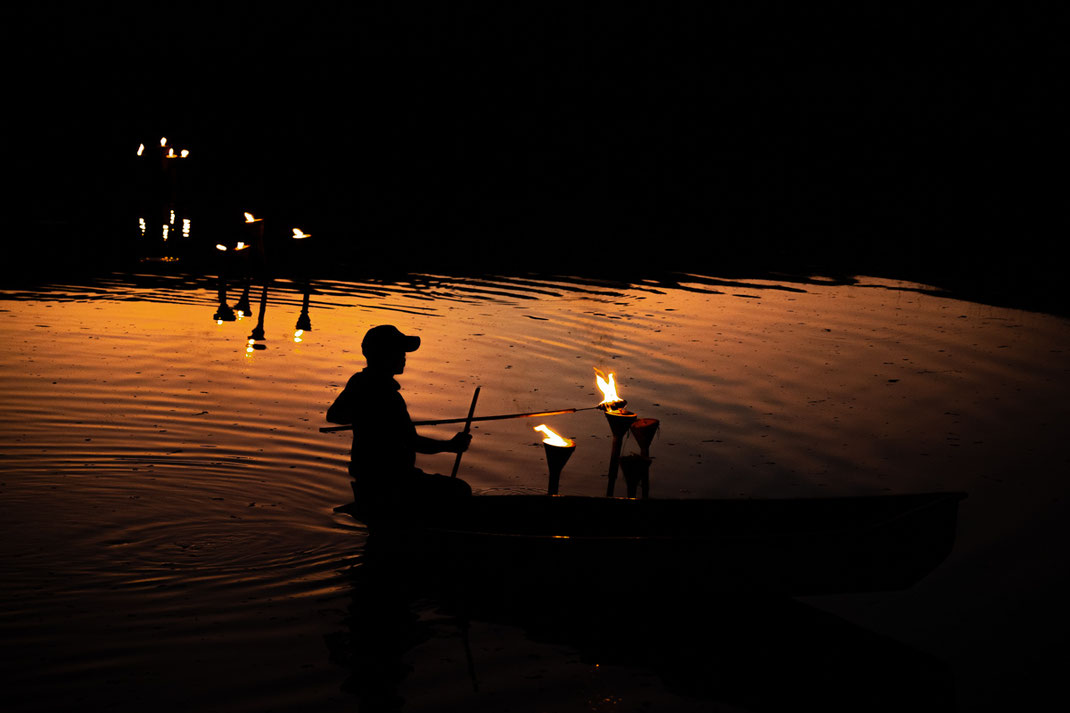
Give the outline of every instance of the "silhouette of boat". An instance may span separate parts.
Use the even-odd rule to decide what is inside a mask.
[[[934,570],[951,553],[956,535],[958,504],[966,495],[956,491],[896,495],[785,499],[642,499],[533,495],[495,495],[471,497],[430,514],[420,522],[405,519],[373,520],[362,518],[352,503],[338,508],[369,524],[368,554],[376,552],[466,579],[527,586],[544,581],[617,591],[640,591],[647,583],[660,589],[677,587],[690,592],[783,594],[793,596],[906,589]]]

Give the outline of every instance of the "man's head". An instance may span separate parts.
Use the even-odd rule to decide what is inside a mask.
[[[405,366],[405,353],[417,350],[420,345],[420,337],[405,335],[392,325],[379,325],[368,330],[362,341],[362,351],[370,368],[387,370],[392,374],[401,374]]]

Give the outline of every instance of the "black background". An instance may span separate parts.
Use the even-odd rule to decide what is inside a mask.
[[[163,137],[192,152],[189,174],[201,232],[224,233],[249,209],[278,226],[301,225],[340,259],[405,268],[592,270],[604,258],[612,269],[782,270],[877,274],[925,280],[1023,304],[1058,302],[1065,215],[1064,12],[1056,6],[986,3],[957,8],[937,3],[395,3],[294,3],[269,10],[249,2],[215,8],[8,9],[8,166],[18,181],[6,219],[10,231],[70,230],[103,240],[124,220],[136,146]],[[545,241],[561,252],[541,253]]]

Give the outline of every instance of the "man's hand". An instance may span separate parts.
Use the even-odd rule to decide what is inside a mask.
[[[466,451],[473,437],[469,433],[459,432],[448,441],[448,448],[449,452],[458,453],[462,453]]]

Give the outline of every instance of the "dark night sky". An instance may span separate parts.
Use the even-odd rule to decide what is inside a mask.
[[[618,238],[630,246],[655,231],[678,246],[695,239],[699,258],[714,264],[760,257],[784,266],[826,262],[845,269],[934,270],[963,275],[977,268],[1024,271],[1045,262],[1067,228],[1061,205],[1065,149],[1063,10],[985,2],[963,10],[938,4],[788,3],[406,3],[312,3],[268,11],[252,2],[192,13],[182,9],[95,14],[8,10],[5,24],[18,29],[13,90],[20,107],[9,149],[28,195],[21,205],[36,217],[86,209],[109,190],[106,175],[125,181],[127,154],[164,134],[195,152],[202,210],[239,208],[288,216],[347,242],[360,235],[385,234],[493,247],[498,235],[554,236],[584,255]]]

